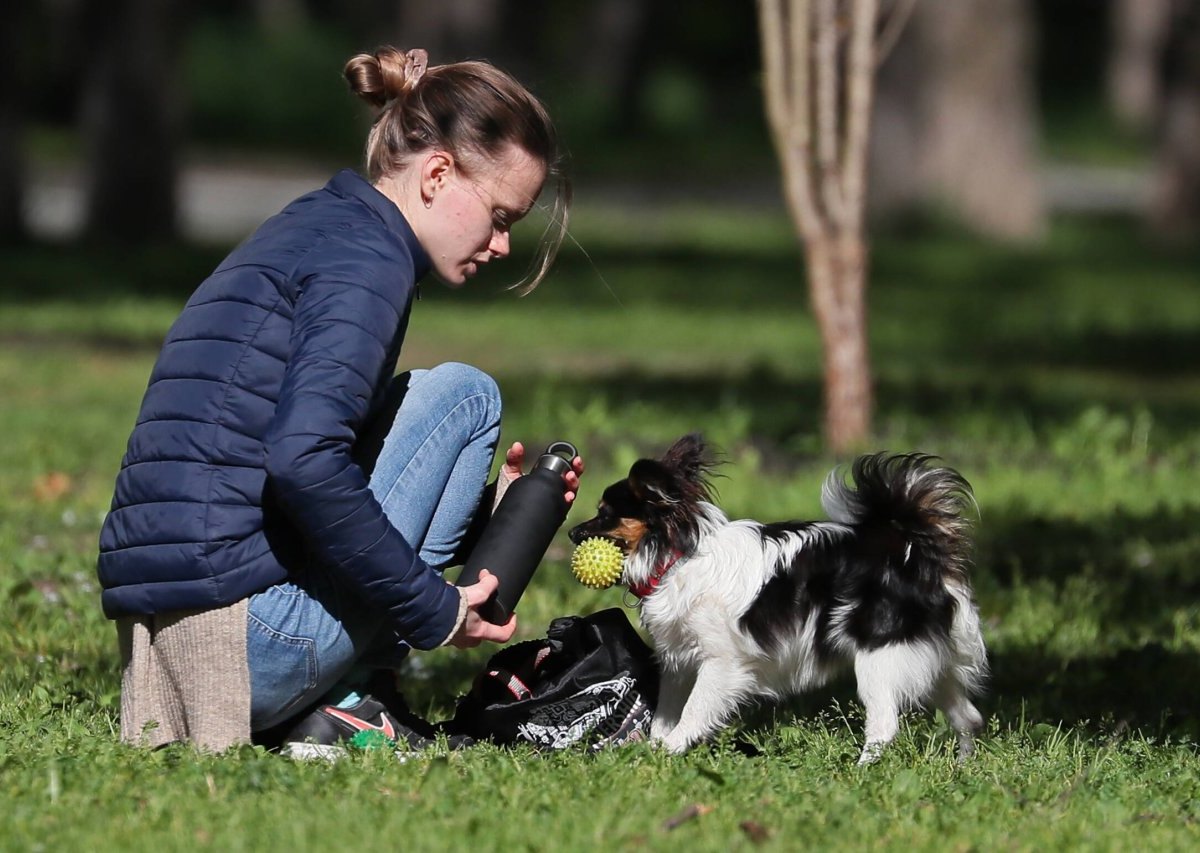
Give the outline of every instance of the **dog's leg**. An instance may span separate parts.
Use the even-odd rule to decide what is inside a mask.
[[[983,717],[970,700],[963,686],[952,676],[947,676],[939,686],[934,698],[934,703],[945,714],[950,725],[957,735],[958,751],[958,761],[964,761],[974,753],[974,737],[983,729]]]
[[[863,765],[875,762],[898,732],[900,711],[907,705],[930,696],[941,668],[940,656],[933,648],[923,644],[897,644],[870,651],[859,652],[854,660],[859,696],[864,705],[866,713],[866,740],[858,764]]]
[[[752,682],[749,673],[732,661],[716,659],[704,661],[699,668],[694,685],[681,712],[679,722],[669,734],[662,738],[662,742],[670,752],[678,754],[721,728],[734,713]]]
[[[664,668],[661,673],[657,704],[651,726],[651,737],[656,740],[662,740],[677,726],[682,710],[695,681],[695,671],[686,671]]]

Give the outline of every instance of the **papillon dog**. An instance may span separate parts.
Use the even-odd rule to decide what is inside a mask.
[[[983,719],[971,700],[987,675],[987,655],[968,578],[972,489],[963,476],[922,454],[860,456],[851,466],[851,485],[840,468],[827,477],[820,499],[830,521],[732,521],[714,504],[709,478],[714,464],[700,435],[688,435],[676,442],[661,459],[636,461],[627,477],[605,489],[596,516],[570,530],[573,543],[600,536],[617,544],[625,554],[622,581],[640,601],[641,621],[653,640],[661,671],[661,687],[650,736],[676,754],[719,731],[749,699],[778,699],[820,686],[841,670],[852,666],[866,715],[866,740],[858,763],[872,763],[897,733],[902,711],[929,703],[942,710],[957,735],[959,759],[969,756]]]

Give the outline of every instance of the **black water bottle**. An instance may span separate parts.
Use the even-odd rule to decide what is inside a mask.
[[[529,473],[518,478],[510,484],[467,561],[457,581],[459,587],[477,583],[481,569],[486,569],[500,581],[497,592],[477,611],[482,618],[494,624],[506,623],[549,546],[555,533],[566,518],[569,506],[565,499],[566,486],[563,479],[577,453],[576,448],[566,441],[552,443],[538,459]]]

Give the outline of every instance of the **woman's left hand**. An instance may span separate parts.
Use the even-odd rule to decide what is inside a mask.
[[[525,451],[523,444],[515,441],[506,453],[505,463],[500,469],[497,485],[497,502],[509,485],[523,474],[522,469]],[[563,475],[566,486],[565,498],[568,503],[573,502],[577,494],[580,480],[585,468],[584,463],[581,457],[575,456],[571,463],[571,469]]]

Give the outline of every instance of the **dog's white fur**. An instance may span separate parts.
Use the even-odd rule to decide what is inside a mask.
[[[839,613],[833,613],[832,644],[841,660],[823,665],[815,651],[816,618],[798,619],[794,630],[773,652],[763,649],[739,622],[779,566],[820,537],[839,542],[854,535],[850,526],[836,521],[818,523],[778,540],[759,536],[762,525],[751,520],[730,521],[715,505],[701,502],[699,543],[692,556],[679,559],[652,594],[641,600],[641,620],[653,639],[661,668],[661,687],[651,735],[671,752],[680,753],[723,728],[743,704],[754,698],[776,699],[821,686],[842,667],[853,666],[866,716],[866,741],[858,763],[872,763],[897,733],[902,711],[929,703],[942,710],[957,734],[960,758],[968,756],[984,720],[968,696],[979,688],[987,672],[986,652],[971,591],[950,579],[945,586],[956,603],[948,643],[924,640],[861,650],[840,627]],[[638,551],[629,556],[624,575],[628,583],[644,582],[655,573],[660,555]],[[843,518],[835,489],[822,496],[830,517]]]

